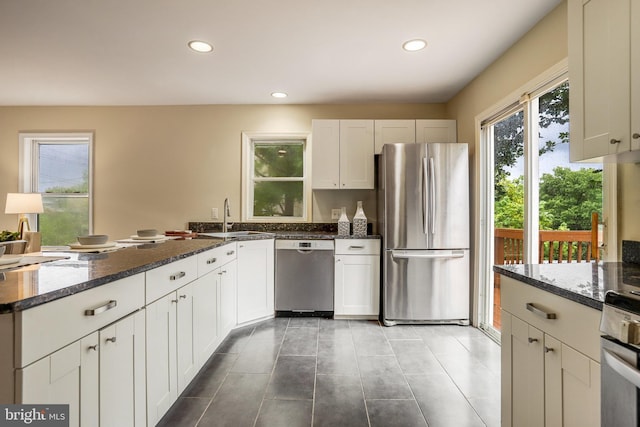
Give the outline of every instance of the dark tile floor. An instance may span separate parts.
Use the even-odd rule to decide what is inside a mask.
[[[316,426],[347,427],[366,426],[447,426],[500,426],[500,350],[498,345],[475,328],[456,326],[406,326],[384,327],[373,321],[336,320],[312,318],[276,318],[233,331],[162,420],[160,426],[263,426],[274,427]]]

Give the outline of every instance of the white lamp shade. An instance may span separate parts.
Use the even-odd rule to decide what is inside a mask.
[[[37,193],[7,193],[5,210],[5,214],[19,214],[42,213],[44,212],[42,198],[41,194]]]

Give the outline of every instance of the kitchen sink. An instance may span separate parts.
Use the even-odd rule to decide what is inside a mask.
[[[265,235],[266,236],[272,236],[273,233],[254,231],[232,231],[230,232],[218,232],[202,233],[198,233],[198,235],[216,238],[235,238],[255,236]]]

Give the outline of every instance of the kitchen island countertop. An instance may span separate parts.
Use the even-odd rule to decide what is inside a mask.
[[[590,307],[601,310],[604,300],[605,293],[609,290],[615,290],[627,288],[636,288],[640,286],[640,265],[620,262],[600,262],[598,263],[525,264],[501,265],[495,265],[493,269],[496,273],[515,279],[530,285]]]
[[[46,252],[46,255],[61,255],[69,258],[12,269],[3,270],[0,274],[0,314],[21,311],[51,301],[149,270],[157,267],[229,243],[221,239],[195,239],[191,240],[170,240],[160,243],[142,245],[123,248],[111,252],[95,253]]]

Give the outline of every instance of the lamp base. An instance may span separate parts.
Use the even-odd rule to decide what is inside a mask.
[[[18,231],[20,235],[20,239],[23,240],[25,231],[30,231],[29,221],[27,217],[24,215],[20,215],[18,227]]]

